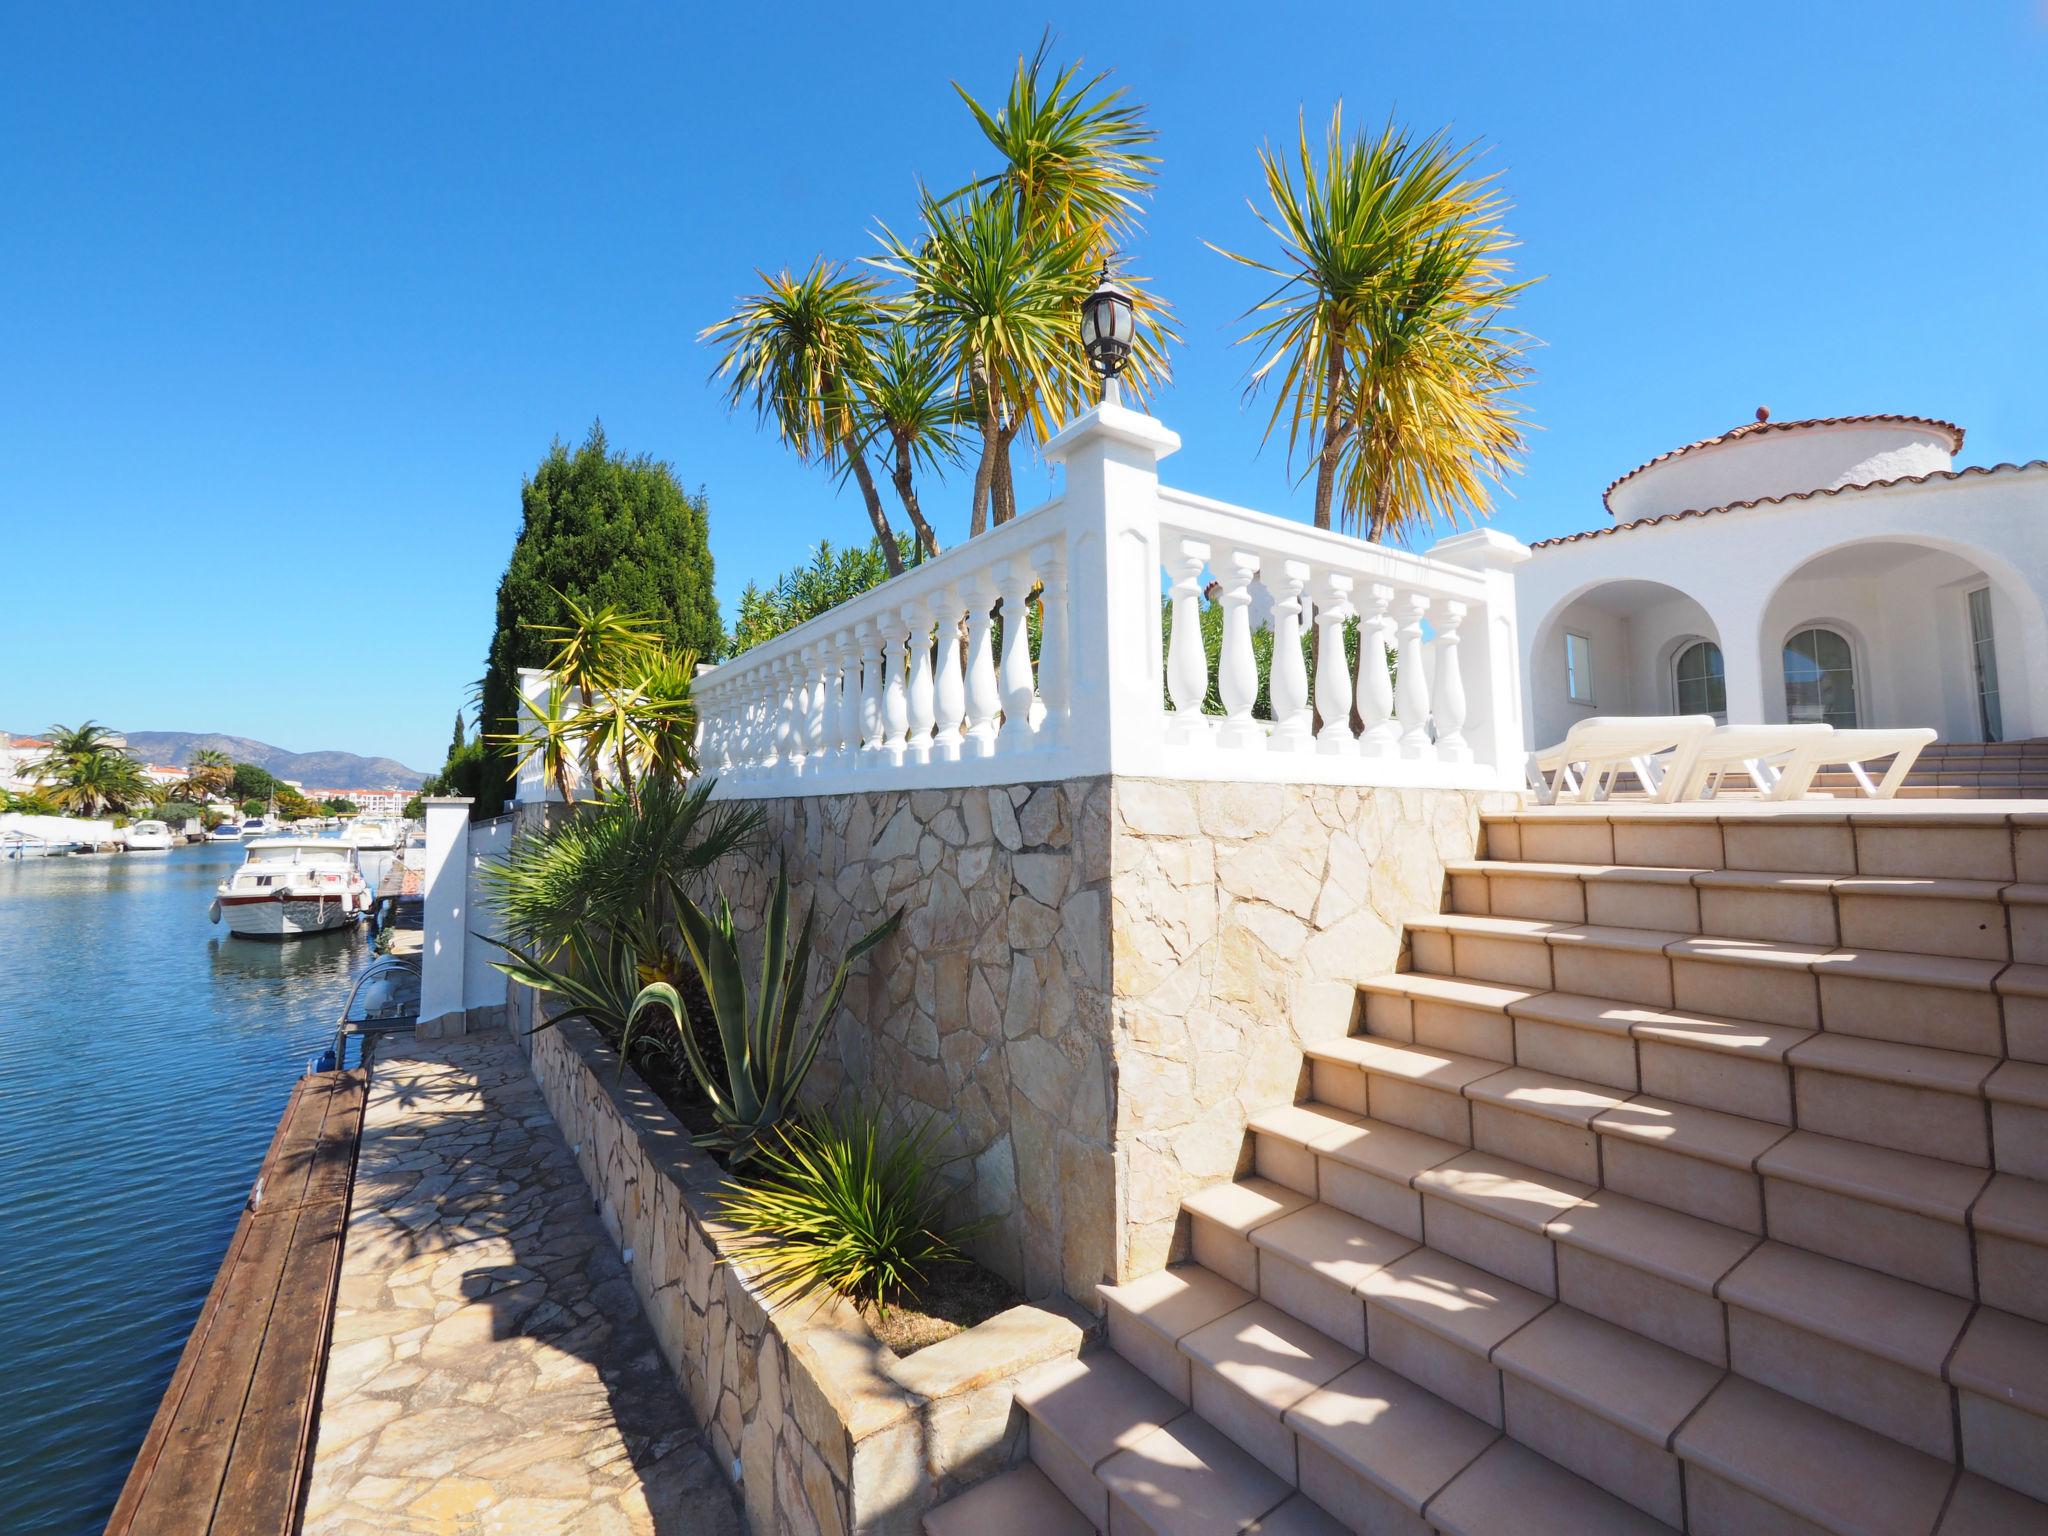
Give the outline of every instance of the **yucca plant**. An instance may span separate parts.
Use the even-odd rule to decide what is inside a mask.
[[[804,1017],[815,920],[815,901],[807,905],[794,948],[790,948],[789,893],[786,864],[780,862],[761,935],[760,983],[750,997],[729,903],[722,898],[712,914],[678,890],[676,918],[682,941],[705,987],[725,1056],[725,1071],[714,1071],[694,1040],[682,1002],[673,984],[657,980],[643,988],[628,1017],[635,1024],[654,1006],[664,1010],[677,1029],[684,1057],[710,1102],[717,1129],[698,1138],[700,1145],[729,1152],[728,1166],[739,1166],[753,1154],[760,1139],[795,1111],[799,1091],[817,1057],[845,989],[852,963],[896,931],[900,909],[845,950],[806,1027]]]
[[[962,1245],[987,1224],[984,1220],[948,1230],[941,1221],[948,1190],[941,1176],[947,1161],[936,1153],[940,1122],[932,1116],[892,1140],[876,1107],[857,1101],[835,1116],[803,1116],[762,1141],[746,1182],[728,1181],[719,1192],[722,1217],[742,1235],[729,1260],[743,1263],[768,1289],[796,1300],[826,1289],[887,1314],[890,1300],[922,1289],[936,1266],[967,1262]]]

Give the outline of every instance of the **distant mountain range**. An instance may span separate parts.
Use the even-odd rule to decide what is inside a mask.
[[[235,761],[255,764],[276,776],[320,788],[418,788],[426,775],[389,757],[366,757],[340,751],[295,753],[262,742],[225,734],[166,731],[124,731],[131,752],[151,762],[174,766],[187,766],[191,752],[203,749],[219,750]]]

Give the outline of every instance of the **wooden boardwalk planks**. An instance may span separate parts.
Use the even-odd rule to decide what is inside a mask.
[[[224,1260],[107,1526],[107,1536],[289,1536],[297,1528],[326,1353],[367,1086],[361,1070],[310,1075],[295,1086]]]

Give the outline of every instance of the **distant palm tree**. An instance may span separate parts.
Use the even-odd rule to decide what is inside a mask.
[[[1256,215],[1282,248],[1273,262],[1211,248],[1280,282],[1246,314],[1257,323],[1239,340],[1262,350],[1249,388],[1276,388],[1267,436],[1287,418],[1289,450],[1306,447],[1316,467],[1315,526],[1329,528],[1333,512],[1374,540],[1490,510],[1490,486],[1514,468],[1523,443],[1523,418],[1512,393],[1526,378],[1527,336],[1503,324],[1505,310],[1529,282],[1509,280],[1511,238],[1499,223],[1508,206],[1492,175],[1475,172],[1476,146],[1454,147],[1442,131],[1418,142],[1390,121],[1375,137],[1344,138],[1341,103],[1332,113],[1319,163],[1302,124],[1293,165],[1270,145],[1259,152],[1272,211]]]
[[[201,748],[192,752],[187,764],[187,783],[197,792],[194,798],[203,799],[213,795],[223,794],[230,788],[233,778],[233,762],[226,753],[217,749]]]
[[[782,441],[803,457],[853,474],[893,576],[902,570],[898,544],[861,445],[857,410],[862,367],[887,325],[886,303],[880,282],[819,258],[802,275],[759,273],[765,291],[741,297],[733,313],[703,331],[699,339],[725,348],[714,376],[728,379],[727,402],[733,409],[750,402],[760,420],[773,423]]]
[[[925,516],[914,485],[916,469],[938,470],[963,458],[962,430],[970,416],[953,380],[945,354],[904,324],[893,325],[868,354],[861,370],[856,411],[863,436],[850,457],[858,457],[873,449],[885,451],[888,472],[925,557],[940,553],[939,541]]]
[[[28,769],[28,774],[63,813],[95,816],[104,811],[124,811],[149,799],[151,788],[138,763],[118,745],[118,734],[89,720],[79,727],[52,725],[47,732],[50,744],[43,757]]]

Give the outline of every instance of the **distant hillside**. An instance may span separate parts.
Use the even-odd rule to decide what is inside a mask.
[[[283,778],[322,788],[418,788],[426,775],[387,757],[365,757],[341,751],[295,753],[258,741],[224,734],[163,731],[125,731],[130,751],[150,761],[175,766],[185,766],[193,750],[212,749],[226,753],[234,761],[251,763]]]

